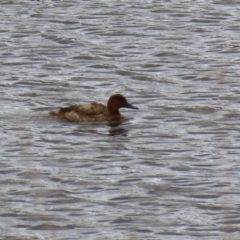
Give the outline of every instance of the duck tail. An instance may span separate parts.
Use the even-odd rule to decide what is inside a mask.
[[[52,116],[58,116],[58,112],[56,111],[49,111],[49,115]]]

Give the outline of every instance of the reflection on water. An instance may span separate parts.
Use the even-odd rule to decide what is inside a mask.
[[[107,123],[107,126],[111,127],[109,129],[109,135],[114,136],[118,135],[123,136],[127,136],[128,131],[129,130],[123,127],[124,122],[126,122],[126,120],[122,120],[120,121],[112,121]]]
[[[123,136],[127,136],[128,130],[127,130],[123,128],[112,128],[109,130],[109,134],[112,136],[119,135]]]
[[[0,48],[1,74],[0,89],[2,106],[0,116],[0,122],[2,127],[0,155],[0,182],[1,188],[0,239],[202,239],[239,239],[239,158],[240,154],[239,113],[239,16],[240,4],[233,1],[182,1],[177,3],[162,1],[50,1],[12,1],[2,0],[0,11]],[[72,123],[49,117],[47,111],[63,106],[91,101],[106,102],[108,96],[114,93],[122,93],[142,110],[135,112],[121,111],[128,119],[119,122],[85,123]]]

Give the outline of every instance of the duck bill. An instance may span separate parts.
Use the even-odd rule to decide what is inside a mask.
[[[137,110],[140,109],[128,103],[123,106],[124,108],[137,109]]]

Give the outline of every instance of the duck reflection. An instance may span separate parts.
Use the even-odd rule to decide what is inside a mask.
[[[107,122],[105,126],[106,127],[108,128],[107,133],[107,135],[112,136],[120,135],[123,136],[127,136],[127,134],[129,130],[124,127],[120,124],[125,121],[122,120],[121,121],[117,121]],[[91,123],[90,125],[88,124],[85,125],[85,129],[82,125],[80,126],[78,125],[76,129],[73,131],[77,134],[83,134],[87,133],[99,135],[106,135],[106,134],[105,130],[103,133],[102,129],[103,125],[100,125],[96,123]],[[98,127],[101,127],[101,131],[97,130]],[[92,125],[92,129],[91,127]]]
[[[115,136],[119,135],[123,136],[127,136],[128,130],[124,128],[113,128],[109,130],[109,135],[111,136]]]
[[[108,122],[107,125],[108,126],[110,127],[109,131],[109,135],[114,136],[118,135],[127,136],[128,130],[129,129],[125,129],[122,125],[121,127],[119,126],[123,123],[121,122],[125,122],[122,120],[118,120],[120,121],[116,121]]]

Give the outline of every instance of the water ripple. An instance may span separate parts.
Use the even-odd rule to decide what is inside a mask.
[[[2,128],[1,141],[0,183],[2,191],[1,198],[0,225],[1,239],[185,239],[239,239],[239,160],[240,149],[239,120],[239,13],[240,5],[235,1],[182,1],[176,3],[165,1],[114,1],[97,0],[91,1],[54,1],[50,0],[32,1],[12,1],[2,0],[0,12],[0,45],[1,77],[0,88],[2,107],[0,118]],[[71,123],[52,118],[47,115],[49,110],[71,104],[98,101],[105,103],[110,95],[116,92],[124,93],[130,101],[141,109],[136,112],[121,110],[128,119],[120,123]]]

